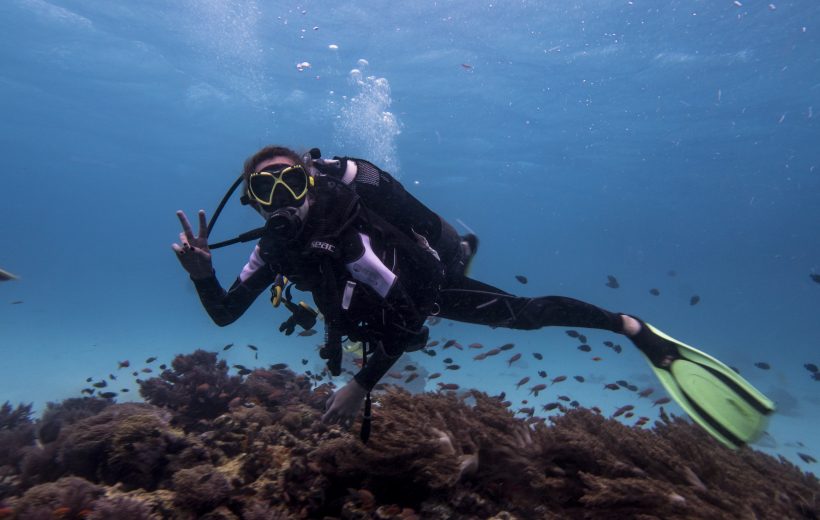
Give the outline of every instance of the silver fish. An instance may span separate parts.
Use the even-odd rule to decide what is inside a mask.
[[[19,277],[1,268],[0,269],[0,281],[6,281],[17,280],[20,278]]]

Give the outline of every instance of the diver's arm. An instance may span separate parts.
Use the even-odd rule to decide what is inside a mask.
[[[374,352],[369,356],[365,365],[361,370],[354,375],[354,380],[363,388],[370,392],[373,388],[390,369],[400,357],[403,350],[396,355],[389,355],[381,342],[377,342]]]
[[[259,294],[272,284],[275,278],[273,271],[260,259],[258,245],[254,250],[249,261],[243,269],[239,276],[228,291],[224,290],[216,277],[215,273],[209,277],[197,279],[192,279],[204,308],[215,323],[220,326],[225,326],[232,323],[244,313]]]

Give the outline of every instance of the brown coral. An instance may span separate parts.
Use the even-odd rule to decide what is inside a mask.
[[[30,433],[22,437],[22,452],[6,451],[8,460],[0,473],[0,483],[7,482],[7,501],[21,518],[54,518],[55,512],[67,518],[119,516],[136,519],[199,517],[211,519],[265,518],[424,519],[513,518],[819,518],[820,485],[814,475],[804,474],[791,464],[748,449],[731,452],[683,419],[669,418],[652,428],[634,428],[584,409],[570,411],[547,422],[518,420],[505,402],[480,392],[412,395],[394,388],[375,396],[372,436],[366,445],[353,433],[321,423],[322,404],[331,387],[312,389],[309,380],[288,370],[254,370],[247,379],[231,378],[212,355],[180,356],[173,372],[152,385],[156,406],[149,404],[106,404],[96,411],[77,401],[54,406],[43,435],[43,446],[32,445]],[[4,408],[9,423],[33,431],[26,412]],[[191,401],[212,399],[204,409]]]

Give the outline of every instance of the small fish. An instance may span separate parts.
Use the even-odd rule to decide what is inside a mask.
[[[599,356],[595,356],[590,359],[593,361],[598,362],[602,360],[603,358]]]
[[[98,382],[92,384],[93,387],[98,388],[103,388],[107,386],[107,382],[104,380],[102,380]]]
[[[449,364],[453,363],[453,359],[449,357],[447,358],[445,358],[441,361],[445,364]]]
[[[814,282],[819,283],[820,283],[820,274],[816,274],[812,273],[811,275],[810,273],[810,277]]]
[[[597,414],[601,415],[602,414],[602,410],[597,406],[593,406],[589,409],[592,411]]]
[[[617,390],[621,388],[619,385],[612,383],[611,383],[604,385],[605,390],[606,389],[613,390]]]
[[[433,357],[437,356],[437,352],[434,350],[428,349],[430,350],[426,350],[425,352],[428,356]]]
[[[240,364],[235,364],[231,366],[234,368],[239,369],[241,369],[239,370],[246,368],[244,365]]]
[[[517,413],[522,413],[528,415],[528,416],[532,416],[535,412],[534,407],[523,407],[525,408],[520,408]]]
[[[558,376],[552,379],[552,384],[556,384],[565,381],[567,378],[567,376],[561,375],[562,376]]]
[[[516,353],[518,354],[515,354],[507,360],[508,364],[508,367],[512,365],[511,364],[517,361],[521,358],[521,353]]]
[[[401,379],[404,377],[402,373],[401,372],[393,371],[387,373],[387,376],[394,379]]]
[[[468,345],[469,348],[476,349],[480,349],[484,347],[483,344],[475,342]]]
[[[617,380],[616,383],[621,387],[626,387],[630,384],[625,380],[621,379],[622,380]]]
[[[486,357],[498,355],[502,350],[499,348],[493,348],[485,353]]]
[[[585,335],[581,334],[579,334],[578,339],[581,343],[587,343],[587,338]]]
[[[237,370],[237,373],[242,376],[250,374],[252,371],[246,368],[245,368]]]
[[[575,400],[573,400],[570,402],[570,406],[571,406],[574,408],[578,408],[580,405],[579,401]]]
[[[533,353],[532,352],[533,357],[538,360],[542,360],[543,359],[543,355],[537,352]]]
[[[106,399],[111,399],[119,395],[115,392],[107,391],[109,392],[103,392],[98,394],[99,397]]]
[[[654,296],[658,296],[660,295],[660,291],[656,288],[653,288],[649,290],[649,293]]]
[[[637,395],[641,398],[647,397],[650,395],[654,392],[654,388],[650,387],[640,391]]]
[[[224,351],[226,351],[230,349],[234,346],[234,343],[228,343],[221,349]]]
[[[619,354],[622,352],[622,348],[621,345],[617,344],[616,344],[612,347],[615,352]]]
[[[248,348],[253,351],[257,352],[258,351],[258,347],[252,344],[248,344],[247,347]]]
[[[672,400],[668,397],[662,397],[664,398],[660,398],[653,401],[653,406],[659,405],[663,405],[668,403]]]
[[[123,388],[122,387],[121,392],[126,393],[128,393],[130,390],[127,388]]]
[[[551,402],[546,404],[541,407],[545,411],[550,411],[555,409],[559,407],[560,403],[555,402]]]
[[[25,302],[22,300],[15,300],[10,303],[12,305],[17,305],[22,304]]]
[[[92,395],[95,391],[95,389],[89,388],[85,388],[81,390],[81,393],[89,395]]]
[[[457,390],[460,388],[458,384],[452,383],[438,383],[440,390]]]
[[[769,363],[765,362],[758,362],[754,363],[754,366],[762,370],[769,370],[771,367]]]
[[[406,365],[404,368],[404,370],[409,371],[414,371],[418,368],[414,365]]]
[[[117,379],[115,375],[111,374],[109,374],[109,379],[111,380],[115,380]]]
[[[528,377],[523,377],[516,385],[517,390],[519,388],[523,385],[530,381],[530,378]]]
[[[603,344],[609,348],[612,348],[614,344],[612,341],[610,341],[606,340],[608,341],[603,341]]]
[[[586,380],[585,379],[583,376],[577,375],[573,377],[575,378],[574,379],[579,382],[582,383]]]
[[[514,348],[514,344],[512,343],[508,343],[504,344],[497,348],[501,351],[506,351],[511,349]]]
[[[145,360],[145,362],[146,364],[151,363],[157,359],[156,357],[150,357]]]
[[[798,452],[797,454],[804,462],[809,463],[816,463],[817,461],[815,458],[810,455],[804,453]]]
[[[118,369],[127,368],[130,366],[130,362],[129,360],[125,360],[123,361],[119,361],[118,364]]]
[[[438,340],[434,340],[429,342],[428,342],[426,346],[430,348],[437,346],[440,342]]]
[[[567,330],[566,333],[569,337],[575,338],[579,337],[579,332],[575,330]]]
[[[629,404],[623,406],[619,408],[613,413],[613,417],[618,417],[629,411],[634,409],[634,406]]]
[[[667,275],[671,277],[675,277],[677,274],[678,273],[674,270],[669,270],[667,273]]]
[[[473,66],[470,64],[466,63],[462,63],[461,66],[463,69],[471,71],[473,70]]]
[[[435,373],[433,373],[428,376],[428,380],[435,379],[441,377],[442,374],[437,372]]]
[[[141,369],[141,372],[146,373],[151,373],[154,371],[150,368],[146,367],[146,368]]]
[[[624,416],[626,419],[630,419],[630,418],[634,417],[634,413],[630,411],[625,413]]]
[[[583,352],[589,352],[591,351],[591,347],[587,344],[583,344],[579,346],[578,345],[577,349]]]
[[[487,355],[486,351],[485,353],[481,353],[473,357],[473,361],[474,360],[478,361],[486,359]]]
[[[547,388],[547,385],[543,383],[535,385],[528,390],[530,390],[529,394],[537,397],[540,391],[541,391]]]
[[[818,372],[818,366],[812,363],[807,363],[803,365],[809,372],[816,373]]]
[[[133,374],[132,375],[136,377],[137,376],[139,375],[139,372],[135,371],[131,373]]]
[[[527,284],[528,282],[528,280],[526,276],[520,275],[515,275],[516,280],[522,284]]]
[[[445,369],[450,370],[458,370],[460,369],[460,365],[454,364],[449,365],[445,366]]]
[[[308,359],[304,358],[301,359],[301,364],[304,366],[308,364]]]
[[[541,371],[538,371],[538,375],[543,378],[546,378],[547,376],[547,372],[543,370],[539,370]]]
[[[167,367],[167,365],[165,364],[160,364],[158,368],[162,370],[165,370]]]
[[[633,392],[635,392],[638,390],[637,386],[632,384],[629,384],[625,387],[629,390]]]
[[[606,284],[605,283],[606,286],[611,288],[616,289],[620,287],[619,283],[615,277],[611,275],[607,275],[608,280]]]
[[[19,277],[1,268],[0,269],[0,282],[5,281],[19,280]]]
[[[316,330],[311,328],[312,329],[307,329],[302,331],[298,333],[299,336],[306,337],[312,336],[316,334],[317,332]]]
[[[89,382],[91,382],[93,379],[93,377],[89,377],[84,381]]]
[[[689,301],[690,306],[693,306],[699,303],[701,299],[699,295],[693,295],[690,299],[690,303]]]
[[[418,372],[413,372],[405,379],[405,383],[409,383],[414,380],[418,377]]]

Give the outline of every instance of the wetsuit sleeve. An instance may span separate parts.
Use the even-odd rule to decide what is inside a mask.
[[[367,390],[371,390],[393,365],[408,347],[426,343],[429,331],[423,325],[425,318],[418,310],[414,302],[397,276],[374,252],[368,235],[358,232],[352,241],[348,240],[348,245],[342,253],[346,268],[354,279],[367,286],[382,298],[382,323],[375,332],[380,340],[375,351],[368,359],[366,364],[354,377],[359,384]]]
[[[192,280],[205,310],[216,324],[220,326],[225,326],[237,320],[248,308],[258,295],[274,282],[275,274],[260,259],[258,245],[254,250],[249,261],[229,290],[223,289],[215,275],[207,278]]]
[[[401,354],[393,356],[387,354],[384,348],[378,346],[375,351],[368,359],[366,364],[358,373],[354,375],[354,379],[364,388],[370,392],[373,388],[398,360]]]

